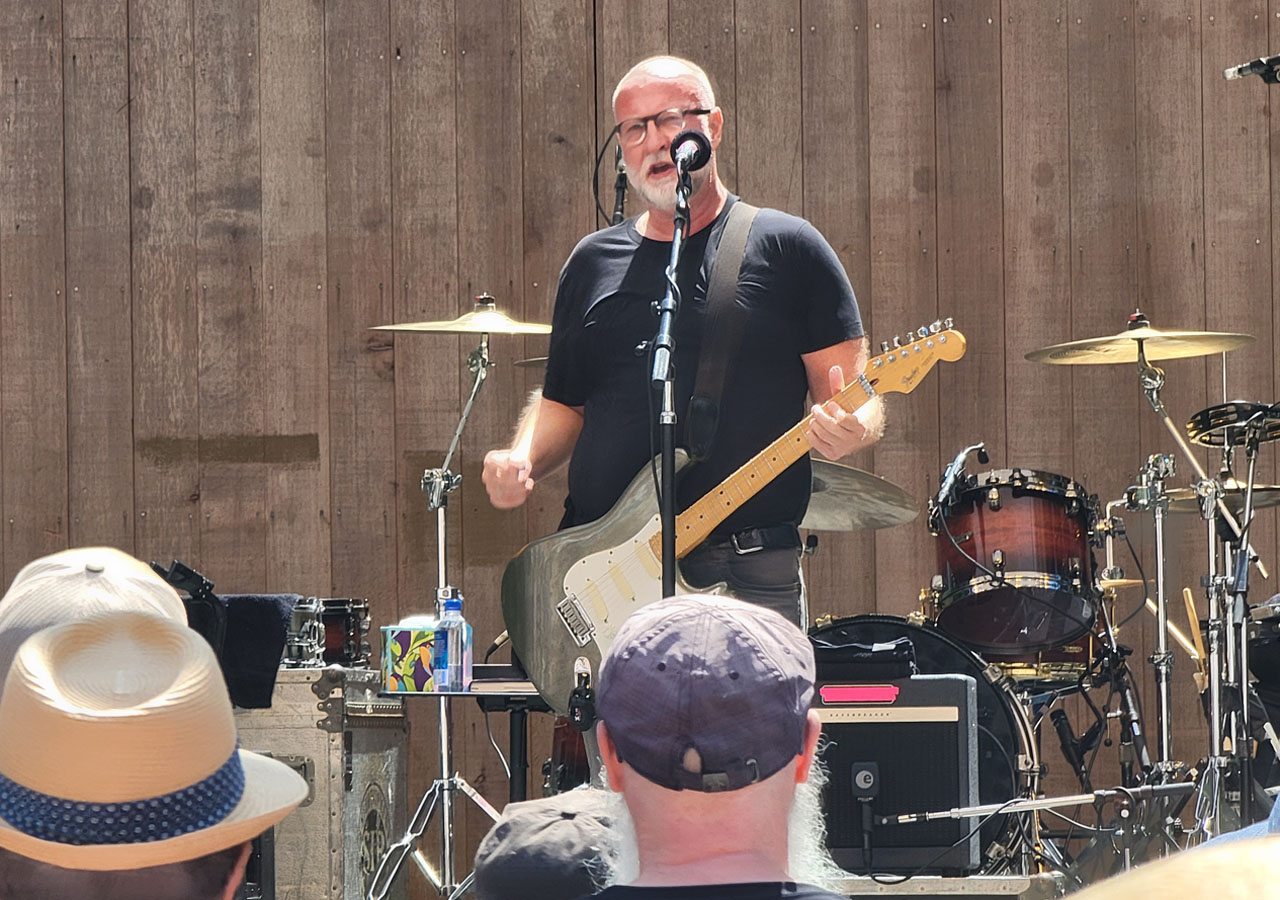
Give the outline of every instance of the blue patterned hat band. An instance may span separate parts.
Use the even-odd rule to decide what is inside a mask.
[[[120,803],[89,803],[47,795],[22,786],[0,774],[0,816],[17,830],[37,839],[71,845],[120,845],[164,840],[216,825],[235,808],[244,793],[245,775],[237,750],[215,773],[197,783],[160,797]]]

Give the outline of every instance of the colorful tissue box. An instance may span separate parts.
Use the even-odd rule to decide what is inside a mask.
[[[407,627],[400,625],[382,626],[382,665],[384,687],[387,692],[434,692],[431,664],[434,641],[434,628]]]

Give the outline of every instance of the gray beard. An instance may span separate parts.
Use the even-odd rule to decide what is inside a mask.
[[[798,786],[788,818],[788,873],[794,881],[811,885],[837,893],[841,882],[850,875],[835,863],[826,846],[826,831],[821,802],[822,791],[828,780],[825,767],[815,759],[806,782]],[[640,866],[634,824],[622,795],[608,790],[607,783],[605,787],[608,794],[606,812],[612,819],[614,832],[617,837],[616,853],[611,870],[598,874],[598,890],[613,884],[627,884],[638,878]]]

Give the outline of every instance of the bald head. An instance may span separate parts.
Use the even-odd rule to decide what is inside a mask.
[[[715,106],[714,92],[708,77],[702,68],[689,60],[672,56],[654,56],[641,61],[633,66],[620,80],[613,94],[612,101],[616,116],[619,95],[629,89],[662,84],[679,84],[692,90],[699,106],[709,109]]]

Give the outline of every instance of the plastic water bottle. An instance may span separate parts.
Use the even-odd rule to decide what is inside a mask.
[[[469,691],[473,673],[472,650],[472,628],[462,616],[462,598],[455,593],[445,600],[444,611],[436,626],[433,653],[433,678],[436,691]]]

